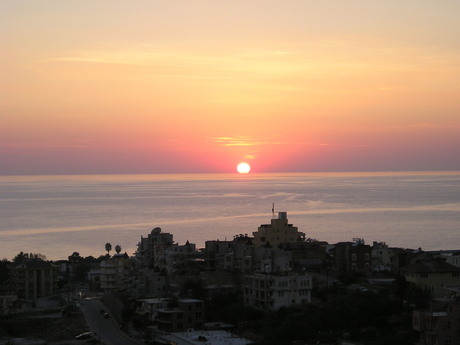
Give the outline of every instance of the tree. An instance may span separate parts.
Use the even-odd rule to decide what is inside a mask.
[[[19,263],[28,260],[39,260],[46,261],[46,256],[42,254],[38,253],[25,253],[21,251],[21,252],[16,255],[13,259],[12,261],[15,263]]]
[[[68,259],[71,263],[76,263],[80,262],[82,258],[78,252],[73,252],[72,255],[69,256]]]
[[[105,246],[105,250],[107,251],[107,255],[110,255],[110,251],[112,250],[112,246],[111,243],[106,243]]]
[[[12,260],[14,263],[18,263],[23,262],[27,257],[28,259],[28,255],[21,251],[21,252],[16,255]]]
[[[0,261],[0,285],[1,285],[8,280],[9,276],[8,265],[10,264],[6,259],[2,259],[4,260]]]
[[[118,243],[115,247],[115,250],[118,255],[120,253],[122,248],[121,247]]]

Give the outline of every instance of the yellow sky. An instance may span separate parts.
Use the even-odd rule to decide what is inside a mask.
[[[0,174],[81,173],[233,172],[238,162],[247,160],[255,171],[460,170],[460,24],[458,20],[460,2],[454,1],[184,1],[31,1],[13,0],[0,3]]]

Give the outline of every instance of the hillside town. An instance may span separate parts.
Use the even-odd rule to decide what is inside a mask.
[[[123,252],[121,246],[102,242],[100,257],[83,257],[76,251],[65,260],[46,261],[46,253],[19,253],[11,261],[4,258],[0,265],[0,344],[62,344],[99,343],[107,345],[125,344],[292,345],[323,344],[390,344],[451,345],[460,344],[460,250],[425,251],[421,249],[394,248],[383,242],[368,244],[361,238],[354,238],[347,242],[330,243],[309,237],[288,221],[287,212],[273,213],[270,223],[261,225],[251,234],[235,234],[232,240],[207,240],[204,248],[198,249],[195,244],[188,242],[181,244],[174,242],[173,234],[156,227],[140,239],[133,256]]]

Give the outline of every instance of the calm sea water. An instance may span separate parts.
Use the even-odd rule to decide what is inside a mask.
[[[238,234],[252,234],[261,224],[270,223],[273,202],[276,211],[286,211],[290,222],[309,237],[334,243],[360,237],[370,244],[374,241],[383,241],[392,246],[429,249],[460,249],[460,172],[417,173],[254,174],[242,175],[217,174],[207,175],[108,175],[86,176],[32,176],[22,177],[0,176],[0,258],[12,259],[19,251],[41,253],[52,259],[65,258],[76,250],[83,256],[105,254],[104,243],[119,244],[129,255],[134,252],[141,236],[145,236],[155,227],[161,227],[163,231],[172,233],[176,242],[183,244],[188,240],[203,248],[205,240],[229,239]]]

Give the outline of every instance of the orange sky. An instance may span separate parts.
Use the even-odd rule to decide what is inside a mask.
[[[240,161],[250,162],[253,172],[412,170],[460,170],[460,1],[308,1],[304,0],[202,1],[41,1],[5,0],[0,5],[0,174],[227,172],[233,172]]]

